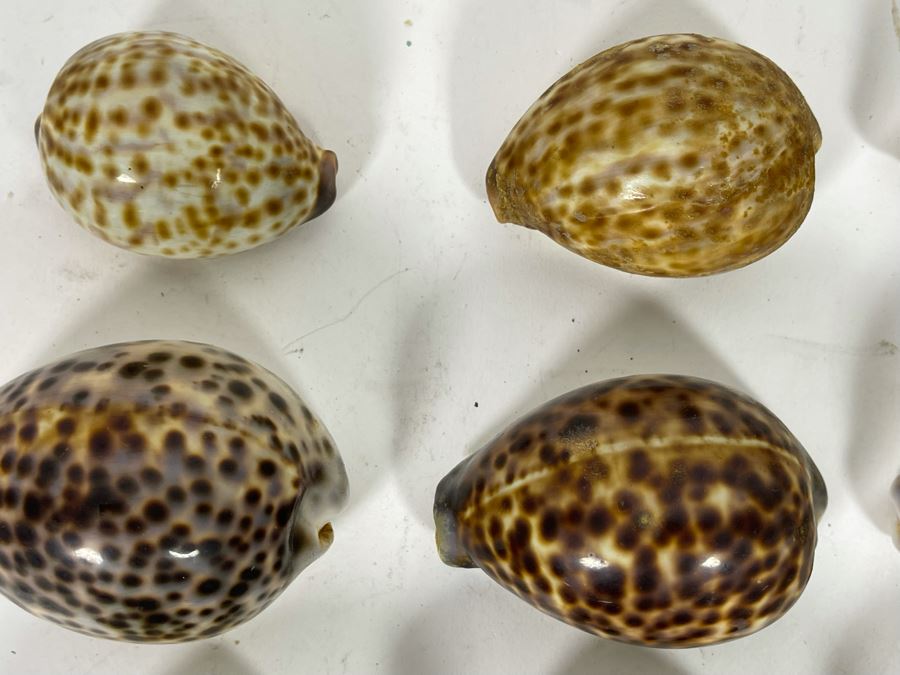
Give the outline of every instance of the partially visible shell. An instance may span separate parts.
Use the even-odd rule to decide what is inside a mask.
[[[259,78],[228,55],[185,36],[161,31],[116,34],[93,42],[72,56],[57,75],[35,128],[43,166],[53,195],[81,226],[114,245],[140,253],[179,258],[208,257],[243,251],[267,242],[328,209],[335,199],[336,156],[308,139],[275,93]]]
[[[894,535],[894,542],[898,549],[900,549],[900,475],[898,475],[893,484],[891,490],[891,494],[897,513],[897,518]]]
[[[665,35],[640,39],[608,49],[578,66],[550,87],[513,128],[487,171],[487,192],[498,220],[537,229],[575,253],[608,266],[638,274],[662,276],[695,276],[727,271],[752,263],[780,247],[799,227],[811,206],[814,189],[814,156],[821,143],[820,129],[804,98],[787,74],[765,57],[736,43],[695,35]]]
[[[327,429],[288,385],[266,369],[220,348],[182,341],[154,340],[103,346],[74,354],[14,379],[0,389],[0,592],[29,612],[76,631],[99,637],[139,642],[179,642],[213,636],[248,620],[268,606],[304,568],[325,552],[334,538],[330,521],[347,502],[347,476],[339,454]]]
[[[589,632],[627,642],[662,647],[688,647],[714,644],[753,633],[781,617],[798,600],[812,571],[817,525],[828,498],[822,477],[800,443],[774,415],[756,401],[716,383],[680,376],[636,376],[599,383],[571,392],[529,413],[451,471],[437,487],[434,509],[439,553],[448,565],[481,568],[495,581],[547,614]]]

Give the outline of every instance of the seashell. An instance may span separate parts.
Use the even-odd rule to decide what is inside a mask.
[[[328,210],[335,198],[336,155],[311,143],[272,89],[230,56],[185,36],[164,32],[136,32],[113,35],[89,44],[70,58],[57,75],[35,128],[42,163],[53,195],[81,226],[114,245],[140,253],[177,258],[211,257],[243,251],[267,242]]]
[[[348,487],[344,465],[326,428],[288,385],[267,370],[225,350],[198,343],[153,340],[104,346],[78,353],[14,379],[0,391],[0,593],[33,614],[87,635],[136,642],[181,642],[215,635],[250,619],[271,603],[304,568],[326,551],[334,537],[330,520],[346,503]]]
[[[894,481],[891,488],[891,494],[897,514],[897,519],[894,534],[894,542],[896,547],[900,550],[900,474]]]
[[[818,124],[797,87],[772,61],[745,47],[721,39],[677,34],[643,38],[608,49],[573,69],[548,89],[513,128],[488,169],[486,181],[490,202],[498,220],[539,230],[573,252],[610,267],[636,274],[677,277],[706,275],[743,267],[775,251],[797,231],[812,203],[814,187],[814,157],[822,141]]]
[[[625,642],[661,647],[707,646],[753,633],[781,617],[797,601],[811,573],[818,521],[828,500],[823,479],[800,443],[774,415],[756,401],[714,382],[674,375],[649,375],[610,380],[575,390],[531,412],[450,472],[437,487],[434,510],[439,553],[445,564],[480,568],[498,583],[547,614],[586,631]]]

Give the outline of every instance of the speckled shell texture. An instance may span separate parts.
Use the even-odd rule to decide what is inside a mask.
[[[77,631],[99,637],[142,642],[177,642],[212,636],[254,617],[285,589],[295,576],[327,549],[334,535],[329,521],[347,501],[347,477],[340,457],[324,425],[285,383],[265,369],[227,351],[207,345],[177,341],[146,341],[105,346],[81,352],[12,380],[0,392],[0,592],[31,613]]]
[[[814,156],[822,141],[818,124],[797,87],[772,61],[745,47],[723,40],[688,34],[650,37],[615,46],[578,66],[549,88],[514,127],[487,171],[487,191],[497,219],[539,230],[570,250],[599,263],[635,274],[678,277],[705,275],[740,268],[776,250],[796,232],[811,206],[814,189]]]
[[[448,474],[437,488],[435,506],[438,546],[442,559],[450,565],[481,568],[498,583],[548,614],[591,633],[621,641],[660,647],[704,646],[747,635],[775,621],[795,603],[810,577],[816,540],[816,523],[827,502],[824,481],[801,445],[773,414],[752,399],[712,382],[686,377],[653,375],[610,380],[571,392],[534,410]]]
[[[275,93],[259,78],[226,54],[181,35],[162,32],[140,32],[113,35],[89,44],[70,58],[56,77],[35,128],[42,162],[52,193],[80,225],[112,244],[140,253],[179,258],[211,257],[243,251],[267,242],[328,209],[335,199],[336,156],[310,142]]]

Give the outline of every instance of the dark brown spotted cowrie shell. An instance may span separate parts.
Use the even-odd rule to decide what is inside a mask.
[[[579,65],[550,87],[513,128],[487,171],[487,193],[498,220],[539,230],[566,248],[596,262],[635,274],[675,277],[707,275],[743,267],[775,251],[796,232],[811,206],[814,189],[814,157],[822,141],[819,126],[802,95],[788,75],[766,57],[735,43],[697,35],[677,34],[643,38],[613,47]]]
[[[98,637],[138,642],[181,642],[215,635],[250,619],[271,603],[304,568],[326,551],[334,538],[330,521],[346,503],[348,488],[344,466],[329,432],[291,388],[271,372],[235,354],[213,346],[180,341],[156,340],[110,345],[80,352],[21,376],[0,388],[0,592],[29,612],[76,631]]]
[[[185,36],[164,32],[135,32],[110,36],[89,44],[70,58],[56,77],[34,130],[51,192],[81,226],[114,245],[144,254],[178,258],[212,257],[243,251],[267,242],[328,210],[335,198],[336,155],[311,143],[276,94],[259,78],[228,55]]]
[[[495,581],[547,614],[589,632],[625,642],[660,647],[707,646],[753,633],[781,617],[801,595],[812,570],[817,523],[828,501],[823,479],[801,444],[773,414],[753,399],[713,382],[681,376],[647,375],[605,381],[571,392],[531,412],[450,472],[437,487],[434,509],[439,553],[447,565],[482,568]]]

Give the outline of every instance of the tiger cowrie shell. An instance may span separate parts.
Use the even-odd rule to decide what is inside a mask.
[[[31,613],[87,635],[136,642],[179,642],[214,636],[252,618],[270,604],[301,571],[326,551],[334,538],[331,520],[347,501],[347,477],[342,460],[327,429],[289,386],[269,371],[233,353],[209,345],[179,341],[153,340],[110,345],[80,352],[18,377],[0,388],[0,592]]]
[[[437,487],[434,510],[439,554],[448,565],[480,568],[501,585],[544,612],[588,632],[626,642],[661,647],[707,646],[753,633],[781,617],[800,596],[812,571],[817,522],[826,507],[827,495],[823,479],[801,444],[771,412],[745,395],[709,381],[674,375],[645,375],[605,381],[569,393],[529,413],[451,471]]]
[[[746,266],[776,250],[799,228],[811,205],[814,191],[814,156],[821,143],[820,129],[804,98],[789,77],[769,59],[745,47],[724,40],[688,34],[648,37],[613,47],[582,63],[550,87],[516,124],[491,163],[486,178],[488,197],[498,220],[539,230],[566,248],[596,262],[631,273],[675,277],[707,275]]]
[[[55,79],[35,128],[42,163],[52,194],[82,227],[112,244],[140,253],[176,258],[212,257],[244,251],[265,243],[326,211],[335,200],[336,155],[311,143],[282,102],[264,82],[230,56],[187,37],[167,32],[137,32],[112,35],[87,45],[68,60]]]

